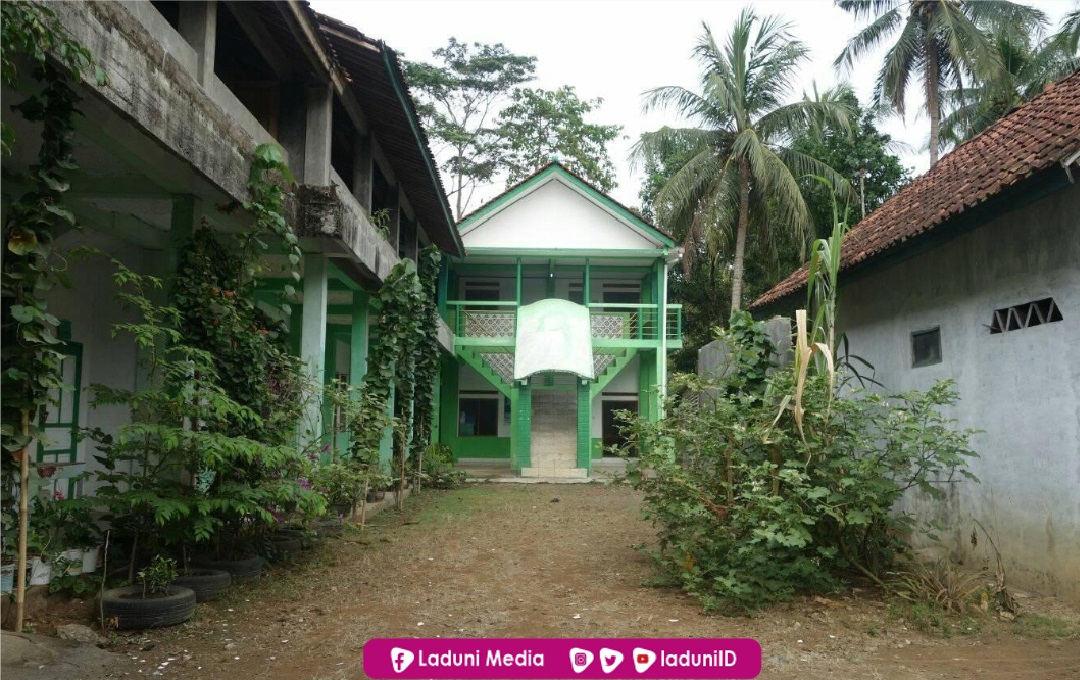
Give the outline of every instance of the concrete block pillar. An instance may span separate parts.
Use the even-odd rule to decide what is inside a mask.
[[[579,378],[577,388],[577,463],[576,467],[587,471],[591,470],[591,414],[592,416],[590,382]]]
[[[329,264],[325,256],[320,254],[309,254],[304,256],[304,271],[303,288],[304,300],[301,319],[300,357],[305,363],[306,374],[313,388],[323,386],[326,364],[327,326],[328,272]],[[302,448],[306,447],[320,440],[323,431],[321,399],[310,399],[305,407],[305,412],[299,435]]]
[[[374,172],[374,156],[370,135],[357,135],[354,140],[353,177],[353,196],[369,216],[371,212],[371,195]]]
[[[179,14],[178,29],[180,34],[196,53],[197,60],[196,73],[192,74],[205,89],[214,75],[214,63],[216,44],[218,6],[216,0],[210,0],[203,2],[179,2]]]
[[[306,87],[306,110],[305,137],[303,163],[303,184],[325,186],[330,185],[333,92],[329,84],[319,84]]]

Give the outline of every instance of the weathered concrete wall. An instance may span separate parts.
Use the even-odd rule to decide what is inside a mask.
[[[1072,185],[1022,209],[1010,212],[933,250],[842,288],[839,321],[851,339],[851,352],[868,358],[888,393],[929,388],[937,379],[955,379],[962,399],[952,413],[962,427],[981,429],[971,443],[980,457],[969,466],[982,482],[960,484],[943,504],[912,497],[909,505],[923,515],[946,519],[954,529],[948,539],[951,549],[966,552],[974,516],[992,532],[1005,560],[1011,582],[1080,602],[1080,351],[1080,186]],[[1052,296],[1062,311],[1064,321],[998,334],[989,334],[993,310]],[[940,326],[942,363],[912,369],[910,333]]]
[[[773,365],[777,367],[789,365],[794,359],[792,340],[793,327],[790,319],[778,316],[765,322],[765,331],[774,348],[771,358]],[[697,367],[698,376],[725,377],[731,368],[729,357],[730,349],[726,341],[722,339],[717,339],[703,346],[698,350]]]

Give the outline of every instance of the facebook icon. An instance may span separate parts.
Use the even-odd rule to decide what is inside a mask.
[[[399,647],[394,647],[391,651],[391,662],[396,673],[402,673],[411,665],[415,657],[413,652]]]

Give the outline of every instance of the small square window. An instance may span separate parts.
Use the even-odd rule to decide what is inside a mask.
[[[942,361],[940,334],[939,328],[911,333],[912,361],[912,367],[922,367],[937,364]]]

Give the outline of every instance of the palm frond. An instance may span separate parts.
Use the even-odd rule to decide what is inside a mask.
[[[856,60],[867,52],[875,49],[893,32],[903,23],[903,16],[898,8],[893,8],[883,14],[849,40],[847,44],[834,62],[834,66],[842,73],[849,73]]]

